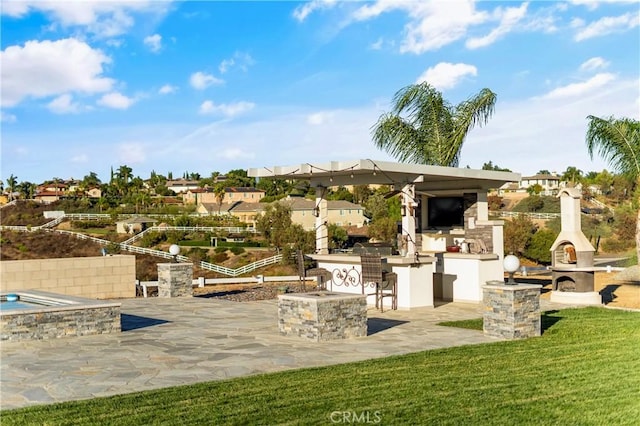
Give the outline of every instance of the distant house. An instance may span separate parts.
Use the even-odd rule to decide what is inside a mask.
[[[127,219],[116,222],[116,229],[117,233],[122,234],[132,234],[141,232],[145,230],[151,226],[153,226],[157,223],[156,219],[144,217],[133,217]]]
[[[196,209],[196,213],[202,216],[221,215],[226,215],[231,214],[230,210],[238,203],[224,203],[220,204],[216,203],[199,203]]]
[[[96,187],[92,187],[94,188],[90,188],[86,191],[86,195],[91,198],[99,198],[102,196],[102,192],[100,188]]]
[[[200,188],[189,189],[184,193],[183,198],[183,204],[194,204],[198,205],[202,203],[210,203],[215,201],[215,197],[212,197],[213,193],[210,188]]]
[[[561,187],[561,179],[559,176],[552,174],[537,174],[532,176],[526,177],[522,177],[520,183],[520,188],[526,191],[529,188],[537,184],[542,187],[541,195],[555,195]]]
[[[233,204],[233,208],[230,210],[230,214],[237,218],[242,222],[250,225],[255,227],[257,219],[263,212],[267,204],[266,203],[250,202],[239,202]]]
[[[341,226],[362,226],[368,221],[364,215],[364,207],[347,201],[328,201],[328,222],[334,224]],[[315,206],[315,201],[302,198],[303,197],[289,197],[274,202],[287,204],[291,209],[291,218],[293,223],[301,225],[305,230],[314,230],[316,226]],[[250,225],[255,226],[258,217],[263,214],[265,209],[270,204],[264,203],[239,201],[232,203],[223,203],[220,209],[220,214],[230,214],[237,218],[242,222]],[[218,215],[218,203],[201,203],[196,210],[200,215]]]
[[[328,215],[327,219],[328,223],[334,224],[340,226],[353,226],[351,225],[361,226],[365,224],[367,220],[364,214],[364,208],[357,204],[342,200],[329,200],[327,203]],[[277,202],[288,203],[292,211],[292,222],[299,224],[306,230],[315,230],[316,226],[316,219],[315,212],[316,204],[315,200],[311,200],[300,197],[288,197]]]
[[[178,179],[180,180],[167,180],[166,185],[167,188],[172,191],[176,194],[182,193],[186,193],[187,191],[196,189],[200,187],[199,182],[200,181],[194,180]]]
[[[240,201],[247,202],[259,202],[265,195],[265,191],[250,187],[228,187],[224,189],[225,191],[224,196],[221,202],[229,204]],[[218,203],[217,195],[212,188],[197,188],[186,192],[183,197],[185,204]]]
[[[265,196],[265,191],[251,187],[225,187],[225,195],[223,201],[224,202],[230,203],[238,201],[249,202],[253,203],[258,202]]]

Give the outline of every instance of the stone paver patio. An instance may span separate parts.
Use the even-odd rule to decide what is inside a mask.
[[[1,344],[0,383],[0,402],[3,409],[120,394],[151,389],[300,368],[329,365],[445,347],[497,341],[477,331],[437,326],[438,321],[477,318],[482,317],[482,306],[478,304],[449,303],[433,308],[414,309],[410,311],[368,311],[368,337],[327,342],[310,342],[298,338],[279,335],[277,323],[277,300],[237,303],[237,302],[194,297],[174,299],[143,298],[122,300],[122,333],[26,342],[5,342]],[[543,311],[551,306],[543,301]]]

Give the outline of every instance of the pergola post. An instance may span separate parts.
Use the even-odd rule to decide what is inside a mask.
[[[403,242],[406,238],[407,248],[406,257],[414,256],[416,252],[416,235],[415,231],[416,223],[415,211],[418,204],[415,198],[415,188],[414,184],[405,184],[402,190],[401,210],[402,214],[402,236]]]
[[[326,188],[319,185],[316,189],[316,207],[313,212],[316,216],[315,224],[316,236],[316,254],[329,254],[328,233],[328,212],[327,201],[325,197],[326,192]]]

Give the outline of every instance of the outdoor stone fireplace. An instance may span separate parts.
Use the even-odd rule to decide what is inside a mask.
[[[601,297],[594,289],[594,254],[595,250],[589,241],[581,231],[580,191],[574,188],[563,188],[558,195],[561,200],[561,231],[551,247],[552,257],[552,289],[551,300],[562,303],[601,304]]]

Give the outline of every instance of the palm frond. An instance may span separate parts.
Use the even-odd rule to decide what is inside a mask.
[[[591,159],[596,151],[615,171],[626,175],[635,180],[640,179],[640,122],[628,118],[616,119],[612,117],[605,119],[591,115],[586,118],[590,120],[586,136],[586,142],[588,151]]]

